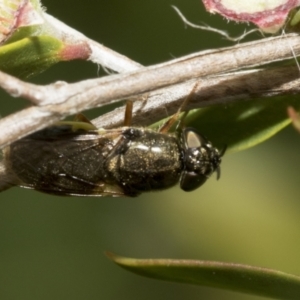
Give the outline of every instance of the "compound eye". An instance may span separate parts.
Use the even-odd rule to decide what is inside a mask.
[[[192,129],[190,128],[186,128],[184,132],[184,139],[186,148],[199,148],[202,146],[206,145],[207,143],[206,139],[204,138]]]
[[[202,185],[204,184],[207,179],[207,177],[206,176],[201,174],[197,174],[194,172],[185,172],[187,171],[183,172],[182,176],[180,180],[180,185],[181,189],[187,192],[192,191],[198,188]]]
[[[192,131],[188,131],[187,133],[186,131],[186,143],[188,148],[199,148],[201,145],[200,141],[199,136],[198,134]]]

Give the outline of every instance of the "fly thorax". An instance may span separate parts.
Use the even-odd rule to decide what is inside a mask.
[[[131,128],[123,133],[123,144],[119,146],[121,150],[109,163],[110,170],[114,170],[116,178],[126,191],[130,193],[131,191],[140,192],[149,190],[162,189],[175,185],[179,179],[182,166],[182,162],[180,158],[180,151],[178,141],[175,136],[160,133],[147,129]]]

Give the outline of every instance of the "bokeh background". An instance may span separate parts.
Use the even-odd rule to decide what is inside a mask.
[[[177,187],[167,191],[146,194],[136,198],[82,198],[56,197],[14,187],[0,195],[0,296],[1,300],[70,299],[146,299],[190,299],[257,300],[262,298],[201,287],[157,281],[137,276],[118,267],[105,257],[104,251],[109,250],[121,255],[136,257],[200,259],[242,263],[271,268],[300,275],[299,255],[300,251],[299,151],[300,147],[300,136],[290,127],[265,143],[246,151],[225,156],[222,165],[222,179],[217,182],[213,176],[204,187],[192,193],[184,193]],[[132,0],[89,1],[71,0],[42,0],[48,12],[88,36],[144,65],[154,64],[197,51],[233,44],[214,34],[185,27],[170,5],[176,5],[189,20],[197,23],[204,22],[212,26],[225,29],[233,35],[241,34],[248,27],[227,22],[218,16],[213,16],[205,12],[200,0],[162,0],[158,1]],[[32,81],[43,84],[59,80],[71,82],[98,76],[98,67],[88,62],[60,63]],[[27,105],[26,100],[10,98],[0,90],[0,115],[4,116]],[[87,112],[90,117],[99,115],[102,111]],[[257,34],[251,37],[256,39],[261,37]]]

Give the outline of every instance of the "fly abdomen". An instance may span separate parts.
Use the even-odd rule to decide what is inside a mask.
[[[88,134],[92,137],[92,133],[83,133],[80,135],[72,130],[71,126],[52,126],[29,136],[12,144],[7,152],[7,165],[21,181],[21,186],[32,188],[54,194],[82,194],[86,195],[93,192],[95,188],[101,191],[101,186],[106,173],[103,164],[106,156],[112,148],[108,139],[85,139]],[[80,140],[81,136],[83,140]]]

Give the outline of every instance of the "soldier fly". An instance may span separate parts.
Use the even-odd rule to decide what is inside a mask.
[[[6,166],[18,178],[19,186],[57,195],[84,196],[136,196],[143,192],[166,189],[173,186],[179,182],[182,190],[191,191],[201,186],[214,171],[220,174],[221,153],[204,137],[193,128],[185,128],[173,133],[169,133],[170,127],[178,120],[184,104],[179,109],[177,113],[172,117],[157,131],[145,128],[131,127],[130,123],[132,112],[132,105],[127,104],[124,122],[124,127],[113,129],[98,129],[90,122],[82,117],[80,122],[61,122],[32,134],[11,144],[4,152],[4,159]]]

